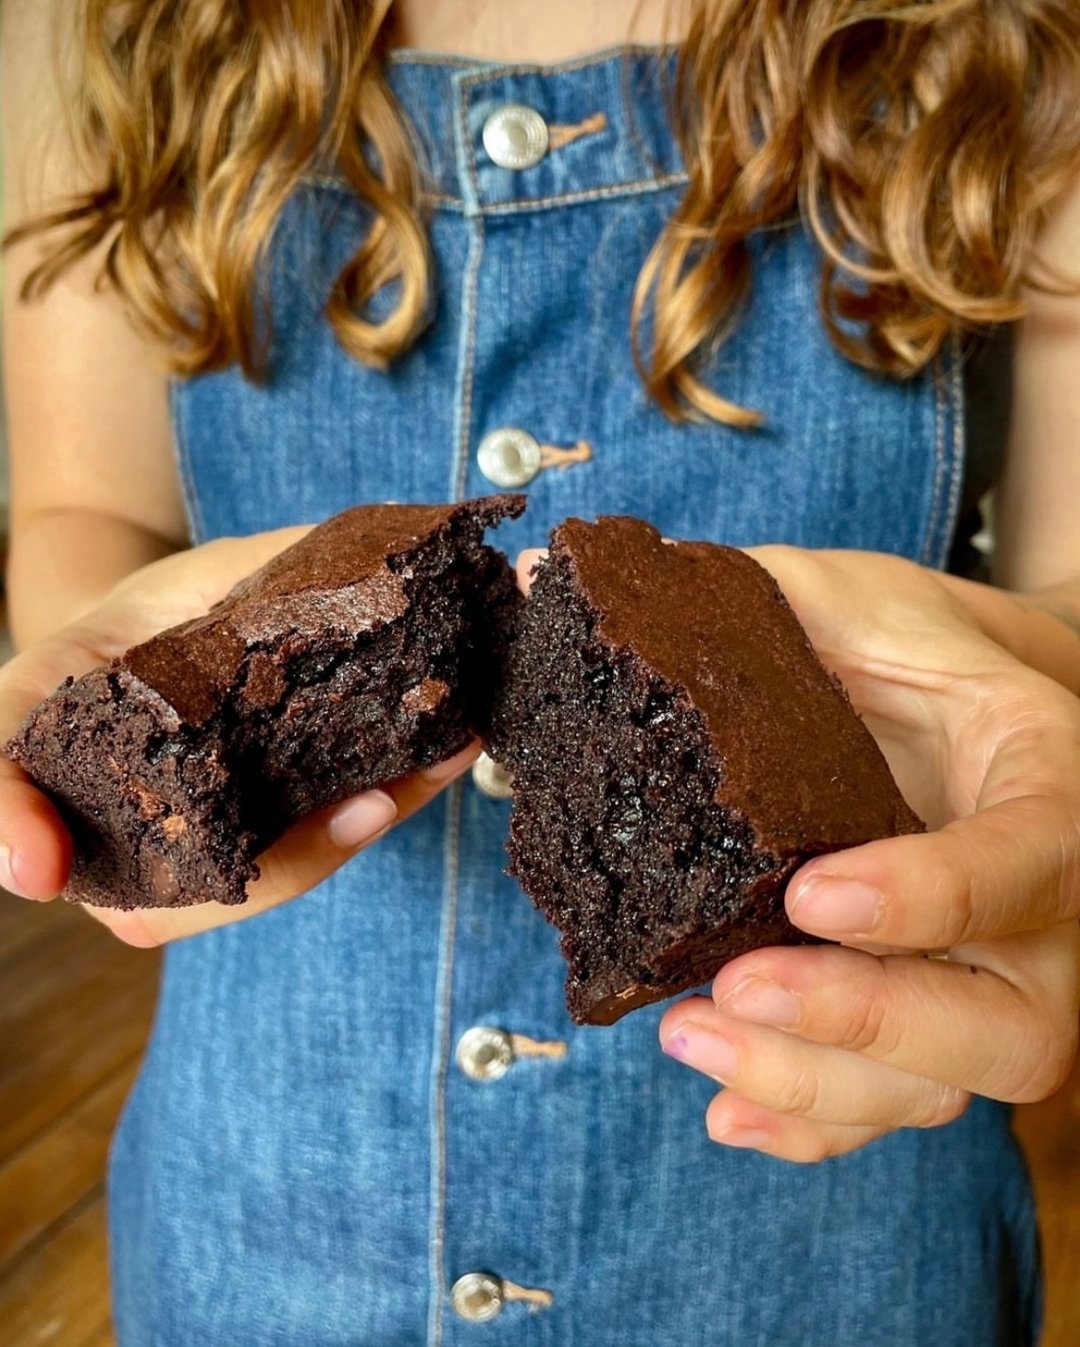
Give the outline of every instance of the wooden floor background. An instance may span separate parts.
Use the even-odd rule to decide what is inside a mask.
[[[123,947],[83,914],[60,903],[35,906],[0,894],[0,1347],[111,1347],[103,1199],[103,1175],[110,1132],[136,1071],[150,1021],[158,966],[157,955]],[[1080,1071],[1054,1100],[1018,1110],[1018,1127],[1031,1160],[1040,1201],[1048,1281],[1048,1311],[1044,1347],[1076,1347],[1080,1342]]]

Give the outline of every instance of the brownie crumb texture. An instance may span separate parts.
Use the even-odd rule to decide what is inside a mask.
[[[206,901],[240,904],[259,869],[255,857],[301,816],[450,756],[487,727],[493,668],[501,664],[509,614],[521,600],[505,557],[483,542],[484,529],[524,509],[524,497],[504,495],[452,505],[359,507],[328,520],[241,584],[206,616],[169,630],[77,680],[69,680],[32,713],[6,750],[57,803],[75,838],[75,856],[66,896],[73,901],[118,908],[183,906]]]
[[[568,968],[567,1005],[575,1022],[609,1025],[630,1010],[700,985],[732,958],[755,947],[808,940],[785,919],[782,893],[793,871],[814,855],[923,827],[902,799],[879,750],[837,681],[825,670],[772,577],[741,551],[706,543],[666,543],[650,524],[613,516],[591,524],[573,518],[557,528],[521,613],[495,706],[489,752],[514,774],[514,802],[508,846],[512,873],[559,931]]]

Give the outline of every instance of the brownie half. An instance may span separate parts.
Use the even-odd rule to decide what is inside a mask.
[[[524,497],[502,495],[453,505],[358,507],[330,519],[241,583],[208,614],[138,644],[107,666],[65,684],[33,711],[6,751],[60,807],[74,838],[75,854],[66,896],[73,901],[118,908],[183,906],[204,901],[239,904],[259,870],[255,858],[292,823],[309,812],[451,756],[487,725],[493,667],[499,663],[505,613],[521,601],[505,557],[483,542],[484,529],[524,510]]]
[[[496,703],[489,750],[513,775],[513,808],[508,846],[511,872],[559,931],[568,971],[567,1005],[577,1023],[610,1024],[632,1009],[709,981],[726,961],[755,947],[809,940],[785,919],[785,883],[812,856],[924,826],[901,797],[881,753],[836,679],[826,671],[772,577],[742,551],[707,543],[666,543],[652,526],[632,518],[608,517],[593,523],[571,518],[556,529],[518,622]]]

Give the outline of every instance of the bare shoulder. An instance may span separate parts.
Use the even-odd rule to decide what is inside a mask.
[[[0,7],[0,91],[3,109],[6,224],[10,226],[52,204],[60,192],[70,188],[75,164],[67,112],[73,90],[74,75],[71,48],[75,22],[74,0],[4,0]]]
[[[181,546],[188,533],[172,447],[167,378],[161,356],[138,334],[119,295],[97,284],[102,256],[92,254],[64,273],[43,297],[27,302],[21,298],[22,282],[50,241],[36,234],[8,248],[3,265],[3,345],[12,476],[12,524],[15,538],[35,516],[80,509]],[[6,225],[11,227],[42,216],[92,184],[92,172],[76,155],[68,117],[78,81],[72,48],[78,0],[4,0],[0,5],[0,88],[2,92]]]

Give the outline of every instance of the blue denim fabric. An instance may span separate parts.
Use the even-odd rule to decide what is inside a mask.
[[[480,795],[470,781],[458,786],[301,901],[170,948],[155,1033],[115,1145],[110,1173],[115,1301],[121,1347],[454,1347],[486,1342],[525,1347],[997,1347],[1034,1343],[1039,1293],[1031,1198],[1005,1110],[982,1100],[949,1128],[898,1133],[848,1157],[805,1169],[709,1143],[701,1118],[715,1087],[659,1054],[654,1007],[606,1029],[575,1028],[566,1017],[555,934],[503,872],[508,806]],[[543,70],[412,58],[395,61],[391,75],[428,167],[438,281],[429,330],[389,375],[364,369],[343,356],[321,316],[322,297],[364,228],[363,211],[337,182],[311,182],[294,200],[272,251],[276,341],[270,385],[255,389],[231,371],[175,387],[176,438],[196,539],[319,519],[359,501],[435,501],[490,491],[476,464],[476,444],[494,426],[522,426],[550,447],[591,446],[591,460],[544,469],[528,487],[529,511],[499,539],[512,555],[569,514],[639,513],[671,535],[880,549],[943,565],[953,532],[964,463],[962,386],[954,358],[902,386],[857,372],[828,345],[817,312],[818,256],[798,228],[757,240],[754,302],[707,376],[721,393],[766,413],[761,433],[670,424],[645,397],[632,367],[627,330],[633,280],[684,183],[655,58],[632,49]],[[505,102],[533,105],[556,127],[604,114],[605,127],[554,149],[534,169],[500,170],[481,149],[484,118]],[[478,1084],[454,1065],[457,1038],[477,1023],[567,1045],[563,1058],[519,1057],[501,1080]],[[448,1286],[473,1269],[553,1293],[550,1308],[511,1303],[489,1324],[463,1323],[450,1309]]]

